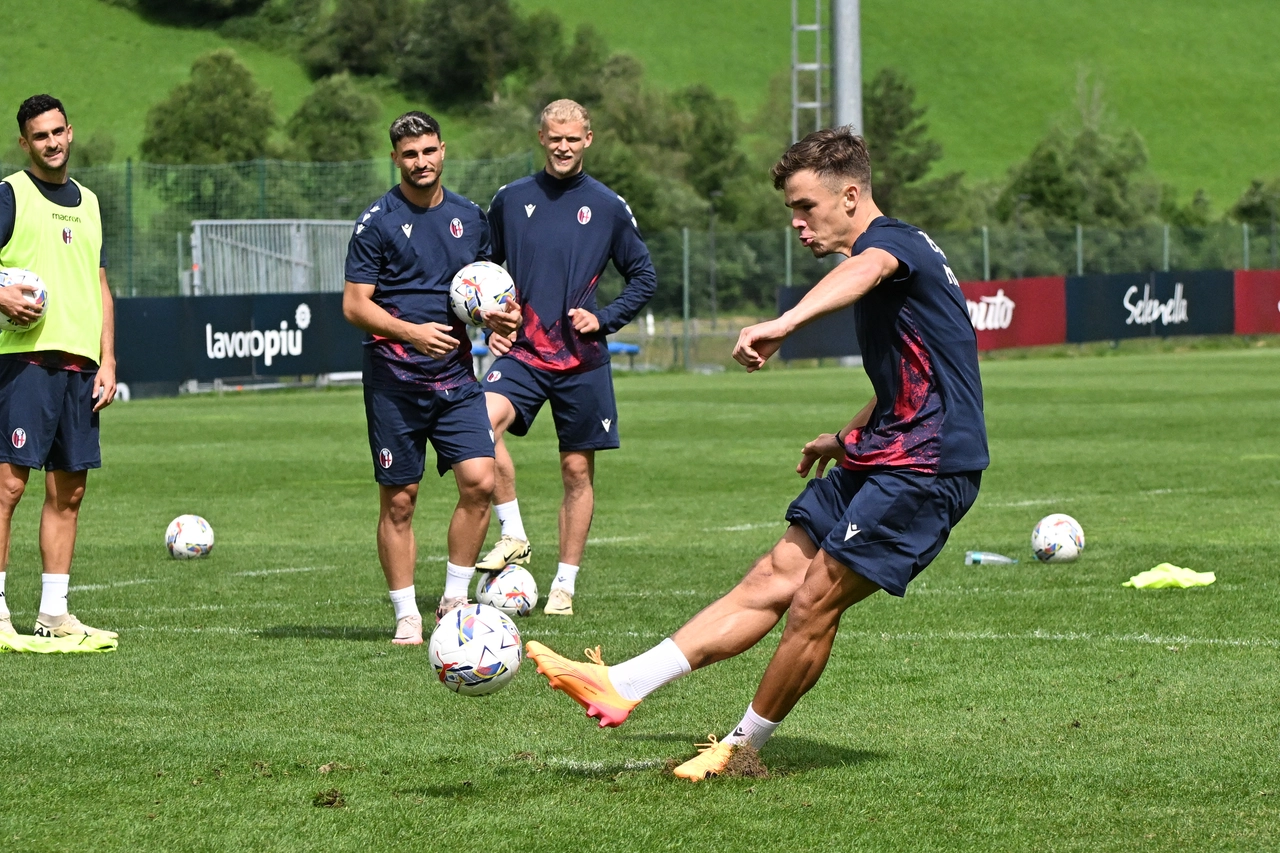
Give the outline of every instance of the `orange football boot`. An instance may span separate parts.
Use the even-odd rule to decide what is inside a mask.
[[[550,686],[565,693],[585,709],[588,717],[599,719],[599,727],[616,727],[621,725],[640,701],[625,699],[613,686],[608,677],[608,666],[603,664],[599,648],[584,650],[591,663],[576,662],[560,656],[544,645],[530,640],[526,645],[527,656],[536,662],[538,672],[547,677]]]

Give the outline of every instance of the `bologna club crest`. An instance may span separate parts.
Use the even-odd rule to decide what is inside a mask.
[[[591,219],[592,214],[591,209],[587,206],[582,206],[577,213],[577,221],[582,225],[588,224]]]
[[[500,380],[502,375],[500,371],[494,370],[489,373],[486,377],[486,381],[491,383]]]
[[[18,428],[13,431],[11,438],[11,442],[14,448],[19,449],[25,445],[27,441],[27,437],[25,432],[22,428]]]
[[[382,448],[378,455],[379,463],[383,469],[389,469],[393,463],[393,454],[386,448]]]
[[[463,223],[457,218],[452,218],[450,225],[450,232],[454,238],[461,238],[464,233]]]
[[[72,231],[70,227],[64,227],[62,233],[62,238],[65,244],[70,244],[73,238]]]

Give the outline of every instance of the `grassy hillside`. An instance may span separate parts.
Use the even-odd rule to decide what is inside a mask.
[[[170,27],[147,22],[130,11],[96,0],[59,0],[55,5],[37,0],[3,0],[4,48],[0,54],[0,160],[10,147],[13,116],[24,97],[46,90],[64,101],[81,140],[101,131],[115,138],[117,157],[136,155],[148,109],[188,76],[193,58],[219,47],[232,47],[253,72],[259,84],[271,91],[282,123],[304,99],[312,86],[303,68],[294,60],[251,43],[230,41],[211,31]],[[407,108],[404,97],[379,91],[387,120]]]
[[[1005,0],[861,0],[865,75],[889,65],[906,71],[929,110],[934,136],[944,145],[946,170],[961,169],[978,178],[996,177],[1024,156],[1052,122],[1073,112],[1077,71],[1084,69],[1101,81],[1114,117],[1138,128],[1147,140],[1155,173],[1188,192],[1204,186],[1220,208],[1233,202],[1253,175],[1280,173],[1280,112],[1268,106],[1266,94],[1280,84],[1280,54],[1274,50],[1274,34],[1280,30],[1280,4],[1261,0],[1216,4],[1193,0],[1078,0],[1070,4],[1010,3]],[[679,0],[633,0],[625,4],[601,4],[592,0],[519,0],[525,8],[552,8],[572,22],[592,21],[615,47],[641,56],[654,79],[671,86],[704,81],[738,100],[747,115],[764,99],[769,78],[790,69],[789,5],[781,0],[710,0],[693,4]]]
[[[1024,155],[1052,122],[1072,114],[1077,75],[1082,69],[1100,81],[1117,122],[1138,127],[1148,142],[1155,173],[1185,191],[1208,188],[1220,210],[1234,201],[1252,176],[1280,174],[1280,111],[1269,108],[1267,95],[1280,81],[1280,54],[1273,50],[1274,33],[1280,30],[1280,4],[1256,0],[1211,5],[1200,0],[1078,0],[1069,4],[1019,4],[990,0],[957,4],[940,0],[861,0],[865,74],[890,64],[905,71],[916,85],[946,156],[942,169],[961,169],[978,178],[997,177]],[[0,104],[9,113],[25,95],[46,88],[67,99],[80,132],[106,130],[116,138],[120,155],[136,152],[147,108],[183,79],[194,56],[219,46],[232,45],[273,93],[282,118],[296,107],[311,85],[297,62],[252,44],[230,42],[213,32],[160,27],[98,0],[4,0],[6,32],[26,35],[8,39],[0,58]],[[572,25],[590,20],[615,48],[639,55],[657,84],[674,87],[702,81],[737,100],[749,118],[765,98],[770,78],[788,73],[790,51],[789,5],[781,0],[635,0],[607,5],[591,0],[515,0],[524,9],[551,8]],[[466,156],[465,123],[445,121],[456,156]],[[405,98],[382,92],[387,118],[408,106]],[[76,41],[72,51],[60,43],[68,36]]]

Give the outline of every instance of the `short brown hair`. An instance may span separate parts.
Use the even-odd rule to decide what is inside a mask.
[[[551,102],[543,110],[540,117],[540,126],[545,127],[550,120],[560,123],[576,121],[581,122],[588,133],[591,129],[591,119],[588,110],[580,104],[570,99],[562,99]]]
[[[864,137],[854,133],[851,125],[812,132],[790,146],[770,171],[775,189],[782,190],[788,178],[799,171],[812,170],[825,183],[829,185],[841,180],[852,180],[864,193],[871,189],[871,165]]]

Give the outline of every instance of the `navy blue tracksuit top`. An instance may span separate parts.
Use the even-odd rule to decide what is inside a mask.
[[[656,292],[656,273],[632,212],[623,198],[584,172],[563,181],[543,171],[500,188],[493,199],[488,215],[492,238],[491,260],[505,264],[513,277],[523,312],[523,321],[510,355],[530,367],[556,373],[577,373],[597,368],[609,362],[606,336],[629,323]],[[609,260],[626,281],[620,296],[600,310],[596,305],[596,286]],[[598,316],[601,328],[597,333],[582,336],[574,330],[567,314],[572,308],[583,308]]]

